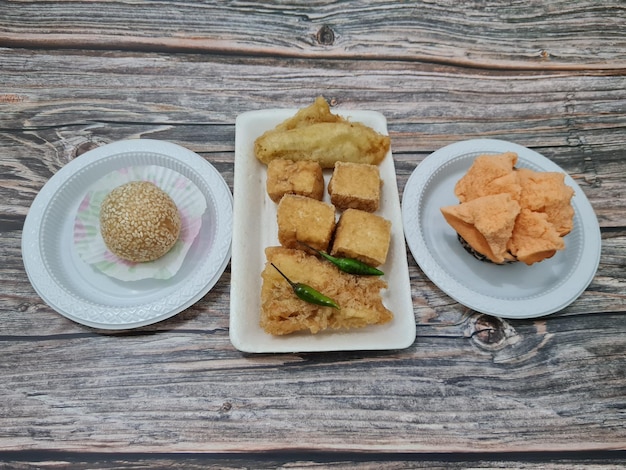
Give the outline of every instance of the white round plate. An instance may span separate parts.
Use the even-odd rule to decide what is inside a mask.
[[[197,302],[214,286],[224,271],[230,259],[232,230],[232,195],[223,178],[213,166],[194,152],[169,142],[145,139],[115,142],[87,152],[64,166],[48,181],[36,197],[26,218],[22,239],[22,255],[27,274],[34,288],[44,301],[59,313],[74,321],[94,328],[120,330],[144,326],[169,318]],[[175,276],[167,280],[148,279],[139,281],[122,281],[109,277],[81,260],[73,245],[73,227],[78,206],[91,185],[109,172],[133,165],[158,165],[174,170],[191,180],[206,197],[207,207],[202,219],[202,226],[183,264]]]
[[[402,204],[402,216],[407,243],[414,258],[425,274],[441,289],[456,301],[476,311],[500,317],[517,319],[538,317],[559,311],[571,303],[585,290],[595,275],[600,260],[601,242],[599,226],[594,212],[584,193],[571,177],[565,175],[565,183],[575,190],[572,203],[575,212],[573,229],[564,239],[566,248],[548,260],[528,266],[523,263],[497,265],[479,261],[464,250],[458,241],[456,233],[447,223],[440,212],[442,206],[459,204],[454,192],[454,185],[467,171],[476,157],[482,154],[494,154],[512,151],[518,154],[517,166],[535,170],[564,172],[561,168],[540,154],[517,144],[499,140],[478,139],[454,143],[431,153],[412,173],[404,190]]]

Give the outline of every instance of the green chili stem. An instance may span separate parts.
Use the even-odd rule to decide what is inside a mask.
[[[322,306],[333,307],[331,308],[340,309],[339,305],[332,299],[324,295],[310,286],[304,284],[291,281],[281,270],[272,263],[270,263],[291,286],[298,298],[307,302]]]

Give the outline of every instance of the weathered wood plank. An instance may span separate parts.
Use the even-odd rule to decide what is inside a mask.
[[[3,459],[8,468],[30,469],[69,468],[109,469],[114,468],[137,469],[153,468],[190,469],[217,469],[222,470],[248,468],[261,469],[302,469],[311,468],[369,470],[423,469],[435,470],[465,469],[469,466],[476,469],[513,468],[524,470],[538,469],[545,470],[605,470],[622,469],[626,461],[618,452],[560,452],[548,454],[528,453],[513,453],[485,455],[459,454],[375,454],[352,452],[321,453],[306,451],[284,452],[259,453],[247,456],[242,456],[235,454],[179,454],[172,456],[157,454],[137,454],[109,455],[90,452],[78,453],[46,452],[15,453],[0,453],[0,457],[7,455],[9,459]]]
[[[0,46],[39,48],[61,47],[120,50],[181,51],[290,57],[417,61],[477,67],[519,69],[617,69],[626,67],[626,39],[622,33],[626,18],[626,9],[620,0],[603,1],[601,7],[593,0],[572,2],[561,0],[513,3],[497,1],[436,1],[398,2],[383,1],[358,1],[338,4],[325,2],[274,2],[262,4],[209,2],[133,2],[132,9],[123,1],[71,3],[49,2],[43,7],[37,2],[4,2],[0,7]]]
[[[124,138],[148,137],[175,141],[222,164],[221,168],[228,172],[228,153],[233,151],[234,135],[233,122],[238,113],[254,109],[303,106],[319,93],[333,99],[336,109],[376,109],[388,117],[401,188],[412,169],[425,155],[450,142],[477,137],[490,137],[513,141],[541,151],[571,174],[591,197],[603,226],[624,226],[624,199],[619,197],[623,170],[622,150],[626,135],[626,76],[567,73],[491,73],[487,79],[481,71],[427,66],[419,69],[403,62],[391,63],[386,69],[373,71],[370,64],[354,61],[337,68],[334,62],[291,61],[240,59],[233,61],[220,57],[179,56],[168,60],[161,54],[112,54],[104,59],[95,53],[39,52],[4,51],[0,51],[3,64],[5,113],[0,116],[0,138],[4,147],[19,155],[19,161],[2,160],[3,174],[15,176],[14,181],[7,183],[6,211],[15,211],[28,206],[24,198],[29,199],[58,168],[88,148]],[[30,78],[27,84],[22,81],[25,72]]]
[[[415,347],[400,352],[246,356],[233,351],[223,334],[215,334],[210,313],[201,313],[183,327],[166,328],[152,335],[110,335],[76,334],[27,337],[3,342],[3,444],[3,449],[58,449],[81,452],[86,442],[98,441],[101,450],[125,449],[132,452],[225,451],[285,449],[352,450],[365,447],[371,450],[433,452],[470,449],[490,452],[523,450],[622,449],[626,432],[613,407],[623,407],[626,390],[620,371],[626,366],[624,343],[618,339],[626,330],[623,314],[601,316],[612,328],[598,328],[597,318],[583,315],[553,322],[545,320],[510,323],[503,343],[484,348],[476,337],[449,333],[446,342],[441,337],[420,336]],[[20,369],[11,368],[19,356]]]

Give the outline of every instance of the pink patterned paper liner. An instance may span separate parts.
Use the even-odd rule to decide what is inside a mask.
[[[173,277],[178,271],[201,228],[203,215],[207,206],[206,199],[197,186],[187,178],[175,171],[164,167],[149,165],[128,167],[109,173],[90,187],[80,204],[75,218],[73,234],[75,248],[81,259],[108,276],[125,281],[133,281],[151,278],[164,280]],[[119,258],[108,249],[100,233],[99,214],[103,199],[114,188],[131,181],[150,181],[168,193],[177,205],[181,218],[181,234],[175,245],[166,255],[152,262],[135,263]]]

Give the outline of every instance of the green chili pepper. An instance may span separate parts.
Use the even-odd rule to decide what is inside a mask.
[[[338,267],[341,271],[346,272],[351,274],[362,275],[380,276],[384,274],[383,272],[358,260],[350,258],[340,258],[332,256],[320,250],[318,250],[300,241],[299,243],[316,252],[321,256]]]
[[[331,307],[336,309],[340,308],[335,301],[319,292],[313,288],[305,284],[293,282],[279,269],[272,263],[271,264],[291,286],[298,298],[307,302],[323,306]]]

